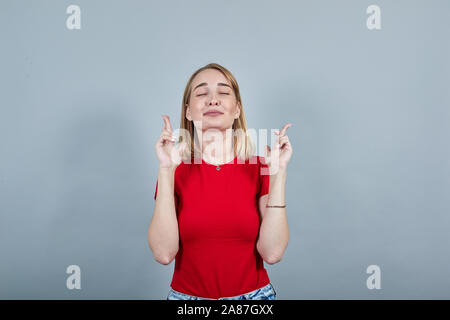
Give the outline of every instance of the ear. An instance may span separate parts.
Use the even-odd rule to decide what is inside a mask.
[[[236,114],[235,115],[235,119],[238,119],[240,115],[240,109],[241,111],[240,103],[238,103],[237,106]]]
[[[190,121],[192,121],[192,118],[190,109],[189,105],[186,104],[186,118]]]

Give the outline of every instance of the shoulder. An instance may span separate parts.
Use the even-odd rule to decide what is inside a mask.
[[[194,178],[199,175],[199,169],[201,162],[202,164],[201,159],[183,159],[177,167],[175,173],[175,179],[178,180],[182,180]]]
[[[267,165],[266,160],[264,156],[255,156],[251,157],[255,160],[252,161],[254,161],[253,163],[257,164],[259,168],[264,167],[262,168],[267,167]]]
[[[260,165],[263,166],[267,166],[266,159],[264,156],[258,156]]]
[[[250,157],[249,158],[246,162],[250,164],[257,164],[258,166],[267,164],[266,163],[265,158],[266,157],[262,156],[255,155]]]
[[[252,168],[251,169],[252,172],[257,175],[260,176],[264,175],[265,170],[267,170],[268,166],[266,162],[266,160],[264,156],[260,156],[254,155],[256,156],[251,156],[246,162],[246,164],[249,164],[248,169]]]
[[[176,167],[174,175],[175,175],[175,179],[179,179],[182,175],[183,176],[186,171],[187,167],[186,163],[183,161],[181,161],[179,165]]]

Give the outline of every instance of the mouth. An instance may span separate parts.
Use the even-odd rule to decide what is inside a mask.
[[[222,112],[218,111],[209,111],[203,114],[205,116],[218,116],[223,114]]]

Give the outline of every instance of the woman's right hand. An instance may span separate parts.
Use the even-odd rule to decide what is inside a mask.
[[[176,138],[173,135],[169,117],[168,115],[163,115],[164,126],[161,133],[160,137],[155,145],[155,149],[156,153],[159,163],[159,167],[162,168],[175,169],[181,162],[183,153],[186,147],[186,142],[181,142],[177,145],[175,145]]]

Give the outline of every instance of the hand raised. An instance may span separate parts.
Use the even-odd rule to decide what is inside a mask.
[[[164,125],[159,138],[155,145],[155,149],[156,153],[159,163],[160,168],[164,168],[175,169],[181,162],[183,153],[186,147],[186,142],[181,142],[177,145],[175,145],[176,138],[173,136],[173,132],[172,127],[170,123],[170,119],[168,115],[164,115],[162,116],[164,123]]]
[[[273,151],[267,144],[265,150],[266,158],[266,162],[268,165],[271,174],[276,174],[279,168],[285,169],[286,168],[291,157],[293,152],[291,144],[287,135],[286,130],[293,124],[288,123],[279,131],[275,131],[275,134],[278,136],[276,140],[275,145]]]

